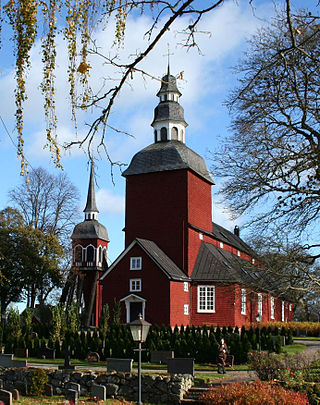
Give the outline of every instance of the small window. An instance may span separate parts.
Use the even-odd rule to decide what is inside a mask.
[[[284,322],[285,316],[285,304],[283,300],[281,303],[281,321]]]
[[[184,304],[184,315],[189,315],[189,305],[188,304]]]
[[[174,140],[178,140],[178,129],[175,127],[174,126],[171,130],[171,139]]]
[[[222,248],[223,250],[224,246],[223,242],[220,242],[220,248]]]
[[[203,240],[203,234],[201,233],[199,233],[199,239],[202,240]]]
[[[215,287],[213,286],[204,286],[200,285],[202,286],[198,286],[197,307],[197,311],[200,312],[207,313],[211,313],[215,312]]]
[[[274,319],[275,311],[275,306],[274,297],[270,297],[270,315],[271,319]]]
[[[94,261],[94,258],[95,248],[91,245],[86,248],[86,256],[87,254],[86,258],[87,262],[91,262],[90,263]]]
[[[187,292],[189,291],[188,284],[188,282],[184,282],[184,291]]]
[[[161,141],[167,141],[167,129],[164,127],[162,127],[160,131],[160,135]]]
[[[74,260],[76,263],[76,265],[81,265],[82,263],[82,247],[80,246],[76,246],[74,250]]]
[[[262,294],[260,293],[258,293],[258,312],[260,316],[262,316],[263,306]]]
[[[142,258],[140,257],[131,257],[130,260],[130,270],[141,270],[142,268]]]
[[[289,310],[291,313],[292,309],[292,304],[289,304]]]
[[[130,279],[130,292],[141,292],[142,286],[141,279]]]
[[[240,257],[241,255],[241,253],[238,249],[237,251],[237,256]]]
[[[246,313],[246,291],[245,289],[241,289],[241,314],[245,315]]]

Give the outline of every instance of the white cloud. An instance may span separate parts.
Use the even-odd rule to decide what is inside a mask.
[[[111,190],[105,189],[101,189],[96,193],[97,205],[99,208],[100,213],[105,212],[116,214],[123,214],[125,210],[125,198],[122,196],[113,194]]]

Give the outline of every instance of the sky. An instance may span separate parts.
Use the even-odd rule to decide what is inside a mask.
[[[197,39],[201,54],[195,49],[187,50],[178,44],[182,41],[181,31],[189,22],[189,17],[180,18],[140,67],[159,80],[166,72],[168,47],[170,43],[170,69],[172,74],[177,75],[183,70],[183,80],[178,80],[178,86],[182,94],[180,102],[185,111],[185,119],[188,124],[186,132],[186,144],[206,159],[208,168],[210,168],[210,151],[217,147],[222,139],[230,135],[230,117],[223,103],[236,83],[232,68],[238,61],[246,46],[246,40],[274,14],[274,5],[282,1],[256,0],[251,7],[248,0],[231,0],[225,2],[220,8],[205,16],[200,26],[202,32]],[[158,103],[156,95],[160,85],[158,80],[135,74],[133,80],[124,88],[116,102],[110,118],[110,124],[133,135],[117,134],[108,131],[106,137],[108,152],[112,160],[128,164],[136,152],[153,142],[152,122],[154,109]],[[14,62],[8,30],[2,33],[3,46],[0,50],[0,168],[2,174],[0,180],[0,210],[9,205],[8,190],[24,181],[20,174],[20,162],[16,156],[14,120],[15,107],[14,98]],[[109,250],[109,262],[113,261],[124,248],[124,205],[125,181],[118,168],[114,166],[112,178],[110,165],[104,154],[96,154],[96,191],[99,221],[107,227],[110,239]],[[43,148],[45,143],[45,121],[42,107],[43,101],[39,88],[41,77],[41,64],[40,45],[38,41],[33,49],[31,59],[32,67],[28,73],[27,86],[28,99],[25,105],[25,154],[31,168],[43,167],[52,173],[57,173],[48,150]],[[58,37],[56,104],[59,121],[58,132],[60,145],[86,133],[88,126],[97,116],[96,110],[78,114],[78,135],[76,135],[71,116],[66,77],[67,59],[63,39]],[[121,48],[112,47],[114,38],[113,27],[98,30],[93,34],[101,53],[112,56],[118,54],[119,60],[126,61],[146,44],[145,34],[152,22],[151,17],[146,14],[128,18],[125,40]],[[63,152],[62,163],[65,172],[79,190],[81,197],[79,208],[81,215],[86,201],[89,173],[88,157],[82,149],[76,148]],[[88,61],[92,67],[90,71],[90,82],[93,89],[98,91],[108,77],[117,77],[117,73],[99,58],[91,56]],[[216,185],[213,189],[213,221],[232,231],[236,224],[241,225],[243,219],[231,220],[228,208],[222,204],[217,204]],[[296,7],[316,4],[315,0],[292,0]]]

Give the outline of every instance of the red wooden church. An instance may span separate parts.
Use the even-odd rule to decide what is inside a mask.
[[[259,265],[257,256],[247,244],[243,242],[236,226],[233,233],[212,222],[212,210],[211,187],[213,183],[203,158],[185,145],[186,124],[184,117],[184,111],[179,102],[181,94],[177,87],[176,78],[169,71],[162,79],[161,87],[158,93],[159,103],[155,108],[152,126],[154,130],[154,142],[136,154],[123,174],[126,180],[125,249],[108,269],[102,271],[99,267],[100,248],[106,252],[108,237],[106,231],[98,231],[93,242],[81,233],[84,226],[80,224],[81,232],[77,232],[77,226],[72,236],[74,251],[74,265],[77,263],[77,246],[82,245],[82,259],[88,258],[88,246],[94,247],[92,270],[84,260],[80,266],[86,266],[86,291],[90,291],[87,300],[92,324],[96,324],[102,304],[108,304],[112,309],[115,299],[121,303],[123,322],[131,322],[141,313],[144,318],[153,324],[180,325],[241,325],[247,322],[256,320],[257,313],[261,315],[263,321],[272,320],[284,321],[292,319],[292,304],[284,299],[272,296],[265,287],[256,291],[251,287],[258,276],[254,268]],[[85,212],[97,212],[94,202],[94,209]],[[91,270],[95,271],[94,276],[89,275]],[[93,184],[92,174],[89,184]],[[89,217],[87,221],[97,221]]]

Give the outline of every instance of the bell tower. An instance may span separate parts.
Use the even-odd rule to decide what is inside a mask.
[[[68,305],[75,299],[85,311],[85,326],[98,326],[98,323],[102,308],[102,286],[99,285],[99,279],[101,275],[107,268],[107,255],[109,239],[107,230],[105,226],[98,222],[98,210],[96,204],[94,177],[94,165],[91,163],[90,175],[86,206],[84,210],[85,220],[75,226],[72,235],[72,250],[73,254],[72,261],[72,267],[64,290],[62,294],[61,301]]]

